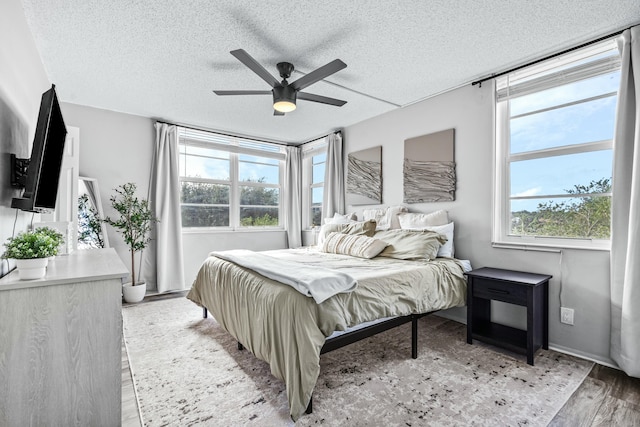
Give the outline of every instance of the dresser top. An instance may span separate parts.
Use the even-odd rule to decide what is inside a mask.
[[[130,274],[113,248],[100,249],[79,250],[67,255],[58,255],[47,265],[47,272],[44,278],[33,280],[19,280],[17,269],[0,279],[0,291],[65,284],[72,283],[123,278]]]

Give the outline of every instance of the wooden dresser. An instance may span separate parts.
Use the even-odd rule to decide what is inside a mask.
[[[38,426],[42,425],[87,426],[113,426],[121,424],[121,342],[122,338],[121,279],[129,274],[114,249],[78,250],[70,255],[60,256],[49,262],[45,278],[31,281],[20,281],[16,270],[0,280],[0,426]]]

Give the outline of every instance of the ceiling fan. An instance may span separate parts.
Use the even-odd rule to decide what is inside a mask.
[[[216,95],[273,95],[273,101],[274,115],[281,116],[296,109],[296,103],[297,99],[337,106],[345,105],[346,101],[300,91],[301,90],[347,67],[343,61],[337,59],[311,72],[291,83],[287,81],[294,69],[294,65],[288,62],[281,62],[276,65],[280,75],[284,79],[280,82],[242,48],[229,52],[235,57],[270,85],[273,90],[213,90]]]

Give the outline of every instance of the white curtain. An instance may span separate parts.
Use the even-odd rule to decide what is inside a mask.
[[[640,103],[640,25],[623,32],[618,42],[621,55],[621,81],[617,107],[614,146],[612,209],[611,257],[611,339],[610,356],[629,376],[640,377]]]
[[[343,214],[345,209],[345,193],[344,170],[343,154],[342,145],[343,145],[341,133],[338,132],[327,136],[327,155],[326,159],[323,198],[322,213],[322,218],[331,217],[336,213]]]
[[[184,278],[183,253],[180,206],[179,156],[177,139],[177,126],[161,123],[155,123],[156,137],[152,162],[149,191],[149,199],[151,210],[159,220],[152,229],[150,244],[144,255],[146,269],[145,280],[160,293],[175,290],[185,289]]]
[[[302,234],[301,225],[302,205],[301,201],[302,185],[302,161],[301,148],[287,145],[286,151],[284,186],[284,218],[287,231],[288,243],[289,248],[296,248],[302,246]]]

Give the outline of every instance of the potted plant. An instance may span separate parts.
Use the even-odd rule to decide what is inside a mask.
[[[65,242],[64,236],[58,231],[49,227],[45,226],[36,228],[36,231],[50,237],[54,240],[56,249],[54,254],[49,257],[50,260],[53,260],[54,256],[58,254],[60,248]]]
[[[113,227],[122,234],[124,241],[128,245],[131,257],[131,282],[123,284],[123,294],[126,302],[140,302],[144,297],[146,289],[146,283],[142,282],[136,282],[136,277],[134,256],[136,252],[145,249],[149,241],[149,233],[152,223],[157,221],[151,211],[147,200],[137,198],[135,194],[137,186],[133,183],[127,183],[119,186],[115,190],[116,194],[111,196],[110,200],[112,206],[119,215],[113,218],[105,216],[104,221]]]
[[[20,280],[29,280],[38,279],[44,277],[46,273],[46,267],[48,263],[48,258],[57,254],[59,242],[56,238],[52,237],[48,232],[40,229],[20,233],[16,236],[8,239],[4,245],[6,249],[2,256],[4,258],[15,259]]]

